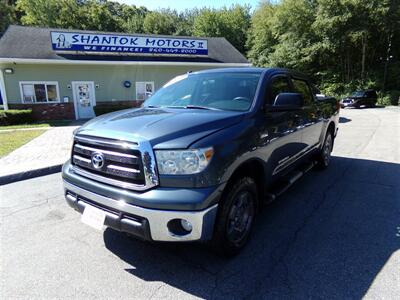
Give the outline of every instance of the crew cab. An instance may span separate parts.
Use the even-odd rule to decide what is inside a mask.
[[[256,215],[263,202],[273,200],[313,166],[315,161],[320,168],[328,167],[338,125],[339,105],[335,98],[316,97],[318,91],[304,74],[284,69],[272,68],[226,68],[188,73],[172,79],[153,95],[139,108],[115,112],[95,118],[76,130],[70,160],[64,164],[62,172],[66,199],[69,205],[82,214],[82,221],[98,229],[107,226],[145,240],[178,242],[191,241],[211,241],[217,250],[228,255],[237,254],[249,239]]]

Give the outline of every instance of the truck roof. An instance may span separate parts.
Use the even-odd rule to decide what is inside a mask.
[[[239,67],[235,68],[231,67],[233,68],[222,68],[210,69],[192,72],[191,74],[215,73],[233,72],[236,73],[261,73],[265,72],[265,73],[270,76],[275,74],[273,73],[285,73],[297,76],[308,79],[308,76],[303,73],[296,71],[283,68],[272,67],[268,68],[260,67]]]

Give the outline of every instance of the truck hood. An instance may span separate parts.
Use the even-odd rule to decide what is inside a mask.
[[[98,117],[86,123],[76,131],[76,134],[115,139],[127,141],[138,141],[138,138],[143,138],[149,141],[155,149],[172,148],[187,148],[194,142],[204,137],[217,131],[233,125],[239,122],[244,117],[244,112],[220,111],[215,111],[195,109],[144,108],[138,108],[119,111]]]

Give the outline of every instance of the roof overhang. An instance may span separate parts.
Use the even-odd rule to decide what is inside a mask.
[[[249,67],[253,65],[250,63],[222,63],[200,62],[180,62],[158,61],[111,61],[89,60],[73,60],[51,59],[38,59],[16,58],[0,58],[0,64],[4,63],[19,64],[44,64],[67,65],[122,65],[163,66],[188,66],[211,67]]]

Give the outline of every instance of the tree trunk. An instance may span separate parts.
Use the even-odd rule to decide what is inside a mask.
[[[367,46],[366,36],[367,35],[363,34],[362,41],[362,52],[361,69],[361,80],[364,81],[365,75],[365,68],[366,50],[366,44]]]

